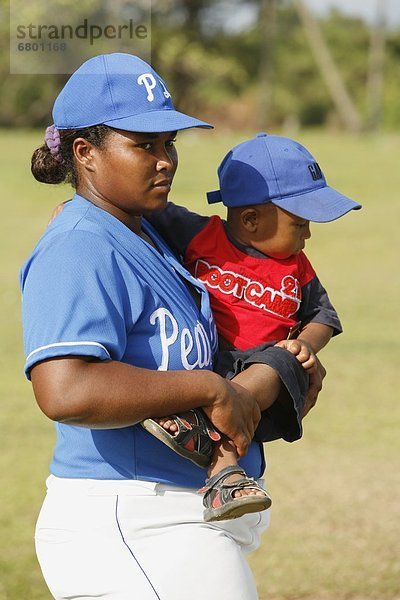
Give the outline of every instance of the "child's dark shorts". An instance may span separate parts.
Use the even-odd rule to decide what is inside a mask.
[[[269,365],[277,372],[286,391],[282,398],[274,402],[271,407],[262,412],[262,416],[255,434],[255,440],[261,442],[271,441],[282,438],[290,443],[302,437],[302,417],[305,398],[309,383],[308,375],[296,357],[286,350],[273,345],[277,342],[271,342],[250,349],[246,351],[234,350],[226,350],[219,353],[216,360],[215,371],[226,378],[232,378],[252,364],[260,363]]]

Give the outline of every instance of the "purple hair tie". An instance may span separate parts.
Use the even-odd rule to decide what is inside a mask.
[[[53,123],[52,125],[46,128],[45,138],[45,143],[49,149],[51,154],[55,160],[61,163],[64,162],[62,157],[60,153],[60,143],[61,145],[60,135],[58,130]]]

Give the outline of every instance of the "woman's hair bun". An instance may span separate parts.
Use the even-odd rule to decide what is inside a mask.
[[[67,174],[67,170],[65,165],[54,158],[46,144],[45,144],[35,150],[32,156],[31,163],[31,171],[36,180],[43,183],[56,184],[62,183],[65,179]]]

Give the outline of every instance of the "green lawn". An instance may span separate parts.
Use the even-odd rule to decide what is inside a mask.
[[[398,304],[400,295],[398,227],[400,223],[400,135],[353,137],[334,133],[304,131],[295,136],[312,150],[331,184],[365,205],[336,223],[313,226],[313,237],[308,244],[308,253],[343,320],[345,332],[320,354],[329,374],[318,405],[306,420],[304,440],[291,445],[279,441],[268,445],[268,487],[273,497],[272,523],[260,549],[249,558],[256,575],[262,600],[285,600],[306,599],[323,600],[400,599],[400,405],[397,378],[400,357]],[[53,428],[36,406],[29,383],[24,380],[20,320],[20,296],[17,281],[19,267],[43,229],[55,205],[70,196],[69,188],[40,185],[29,174],[31,150],[41,143],[42,132],[2,131],[0,135],[2,198],[1,272],[0,311],[2,339],[0,354],[2,409],[0,413],[2,511],[0,517],[0,600],[44,600],[49,597],[34,556],[33,533],[35,519],[41,503],[53,441]],[[181,161],[171,199],[199,211],[209,211],[204,202],[204,192],[217,187],[216,167],[229,147],[247,135],[203,132],[184,132],[178,142]]]

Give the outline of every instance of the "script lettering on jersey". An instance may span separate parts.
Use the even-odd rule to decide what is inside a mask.
[[[164,371],[168,369],[171,350],[179,350],[183,368],[189,370],[208,367],[212,364],[213,350],[211,346],[214,340],[210,340],[204,327],[200,322],[196,323],[193,329],[185,327],[180,329],[177,321],[170,311],[165,308],[159,308],[152,313],[150,317],[150,324],[158,327],[160,336],[162,355],[160,364],[158,370]],[[176,344],[179,348],[174,348]]]
[[[216,265],[211,265],[206,261],[202,259],[196,260],[195,276],[212,290],[219,290],[222,294],[231,295],[262,310],[284,317],[289,318],[297,312],[300,306],[301,300],[301,292],[298,280],[291,275],[287,275],[281,279],[280,289],[275,289],[241,275],[232,271],[223,270]]]

